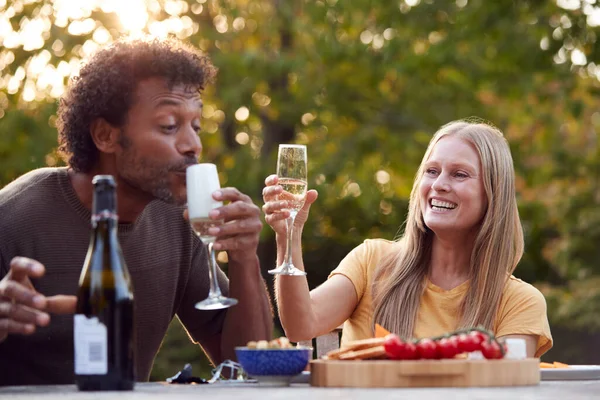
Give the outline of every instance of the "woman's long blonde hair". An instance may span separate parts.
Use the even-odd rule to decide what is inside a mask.
[[[374,322],[404,337],[412,337],[422,294],[424,290],[431,256],[433,233],[425,226],[421,208],[420,183],[424,173],[424,164],[429,159],[435,145],[444,137],[450,135],[456,136],[471,143],[478,153],[481,165],[483,182],[487,200],[487,208],[477,235],[471,256],[469,273],[470,285],[461,305],[461,316],[458,328],[480,325],[492,330],[498,307],[507,278],[513,272],[522,256],[524,245],[522,226],[520,222],[516,200],[513,163],[509,147],[502,133],[497,129],[486,124],[457,121],[444,125],[432,138],[416,175],[410,198],[408,215],[404,234],[394,245],[393,251],[378,264],[374,277],[373,290]]]

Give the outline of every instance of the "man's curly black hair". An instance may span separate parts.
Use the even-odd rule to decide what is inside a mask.
[[[96,53],[82,68],[79,75],[73,78],[66,92],[59,102],[58,111],[59,152],[65,161],[77,172],[89,172],[98,160],[98,151],[90,135],[90,125],[96,118],[103,118],[113,126],[123,126],[131,106],[134,100],[133,96],[140,81],[154,77],[164,78],[169,86],[180,84],[190,85],[200,92],[213,80],[217,70],[207,57],[194,48],[176,39],[137,38],[139,39],[121,39]]]

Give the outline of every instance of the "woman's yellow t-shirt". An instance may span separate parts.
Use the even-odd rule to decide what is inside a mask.
[[[545,298],[540,291],[531,285],[511,275],[504,289],[493,330],[496,336],[517,335],[535,335],[539,337],[535,354],[538,358],[552,347],[552,339],[548,322]],[[373,315],[371,286],[374,272],[379,260],[389,252],[394,242],[381,239],[367,240],[348,254],[336,269],[330,273],[330,277],[337,274],[346,276],[354,285],[359,303],[351,317],[343,324],[342,342],[373,337]],[[469,286],[468,281],[448,291],[444,290],[428,281],[420,303],[414,334],[416,338],[436,336],[456,330],[459,322],[459,306]]]

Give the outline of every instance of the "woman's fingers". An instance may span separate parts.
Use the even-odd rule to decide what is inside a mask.
[[[268,176],[267,177],[265,180],[265,185],[269,186],[277,184],[278,180],[278,176],[276,174],[272,174]]]
[[[262,208],[263,212],[268,215],[274,213],[282,212],[283,211],[287,211],[289,208],[289,202],[284,200],[280,200],[282,201],[273,201],[265,203]]]
[[[290,217],[290,212],[286,210],[279,213],[275,213],[271,214],[265,216],[265,220],[268,224],[272,226],[274,224],[281,221],[284,221]]]
[[[283,192],[283,188],[279,185],[275,185],[273,186],[266,186],[263,190],[262,195],[263,193],[263,201],[266,202],[277,200],[278,196],[280,196]]]

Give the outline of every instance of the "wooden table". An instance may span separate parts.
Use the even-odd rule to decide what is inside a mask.
[[[218,383],[201,385],[174,385],[163,383],[139,383],[133,392],[78,392],[74,385],[0,387],[0,399],[23,400],[37,399],[52,400],[96,399],[137,399],[141,400],[152,399],[204,399],[225,400],[230,399],[291,400],[350,399],[368,400],[395,399],[409,400],[460,399],[513,399],[526,400],[535,399],[546,400],[553,399],[586,399],[600,398],[600,381],[544,381],[538,386],[494,388],[435,388],[413,389],[356,389],[320,388],[312,387],[307,384],[294,384],[289,387],[261,387],[253,383]]]

